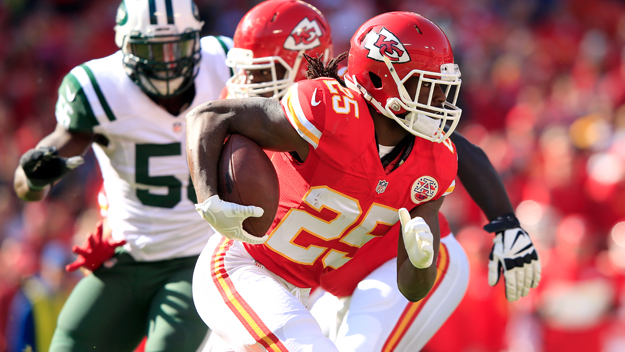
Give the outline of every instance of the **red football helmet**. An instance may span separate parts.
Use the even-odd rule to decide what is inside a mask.
[[[326,63],[332,56],[332,44],[330,26],[321,12],[313,6],[302,1],[290,0],[270,0],[261,3],[250,10],[238,24],[234,37],[234,47],[228,53],[226,63],[233,69],[234,75],[227,83],[228,94],[234,98],[266,95],[273,92],[273,98],[280,98],[294,82],[304,79],[307,68],[303,55],[305,53],[313,57],[323,53]],[[249,76],[262,71],[269,81],[261,82],[252,82]],[[280,64],[285,70],[279,69]],[[279,73],[286,71],[283,76]]]
[[[455,64],[450,43],[442,30],[430,20],[420,15],[409,12],[391,12],[374,17],[362,25],[352,38],[348,61],[348,69],[345,76],[346,84],[351,88],[359,92],[382,114],[397,121],[400,125],[414,135],[436,142],[443,142],[453,131],[456,127],[462,111],[455,105],[461,83],[459,67]],[[440,85],[448,100],[441,106],[431,105],[434,89],[430,89],[428,100],[425,104],[417,102],[422,87],[434,87]],[[404,84],[412,76],[419,78],[416,92],[408,92]],[[447,121],[451,123],[450,130],[443,132]],[[456,88],[450,100],[451,87]],[[402,117],[396,116],[408,112]]]

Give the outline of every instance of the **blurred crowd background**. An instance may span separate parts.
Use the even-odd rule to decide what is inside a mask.
[[[536,243],[543,265],[543,279],[538,289],[512,305],[505,300],[502,283],[491,289],[487,283],[487,262],[493,236],[480,228],[487,222],[462,188],[450,195],[442,208],[470,259],[471,277],[465,300],[427,347],[426,351],[477,352],[625,351],[625,2],[611,0],[309,0],[325,14],[331,25],[336,54],[348,50],[350,37],[365,20],[385,11],[402,10],[418,12],[438,23],[448,35],[463,76],[459,105],[464,109],[459,130],[470,140],[483,148],[503,178],[520,221]],[[83,243],[87,233],[94,230],[99,214],[97,195],[102,180],[91,151],[85,164],[56,186],[44,202],[24,203],[13,192],[13,174],[21,155],[55,127],[54,109],[62,76],[78,64],[116,52],[113,27],[118,0],[1,0],[0,5],[0,167],[0,351],[12,351],[12,340],[20,334],[33,334],[40,351],[45,351],[60,307],[81,273],[66,274],[63,267],[74,259],[70,246]],[[205,23],[203,33],[232,36],[241,16],[260,1],[242,0],[196,0]],[[35,327],[35,333],[20,328],[29,324]]]

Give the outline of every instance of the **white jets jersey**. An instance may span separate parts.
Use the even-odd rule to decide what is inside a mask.
[[[202,53],[199,72],[195,80],[196,95],[191,105],[177,116],[173,116],[153,102],[125,73],[120,50],[111,56],[87,62],[73,69],[64,79],[59,90],[59,99],[56,106],[56,121],[70,131],[99,134],[108,138],[108,145],[92,144],[101,169],[109,205],[108,218],[114,240],[126,239],[127,243],[124,248],[138,261],[154,261],[198,255],[213,232],[212,228],[196,212],[194,206],[197,201],[189,173],[186,155],[185,128],[185,115],[194,107],[204,102],[217,99],[231,73],[225,64],[226,52],[232,45],[232,40],[224,37],[206,37],[201,40]]]

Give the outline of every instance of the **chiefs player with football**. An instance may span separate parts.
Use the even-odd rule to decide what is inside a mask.
[[[380,237],[399,219],[403,230],[397,248],[397,281],[401,292],[411,301],[421,300],[436,282],[436,267],[431,265],[437,259],[440,240],[437,215],[443,196],[453,190],[457,158],[454,146],[448,138],[460,118],[460,110],[454,105],[460,83],[460,75],[445,34],[429,20],[412,13],[391,13],[379,16],[365,23],[352,39],[347,79],[349,89],[336,80],[324,78],[300,82],[287,91],[288,85],[277,88],[259,87],[278,96],[287,92],[280,105],[272,100],[253,100],[210,102],[187,116],[189,161],[200,202],[197,209],[225,238],[210,241],[198,263],[194,280],[194,296],[198,310],[208,324],[236,350],[263,346],[269,350],[300,350],[305,347],[322,350],[336,350],[335,346],[324,336],[304,306],[309,288],[318,285],[322,274],[343,266],[368,240],[381,241],[391,236]],[[244,218],[263,214],[260,208],[238,206],[218,199],[216,188],[216,161],[224,136],[237,132],[252,139],[262,147],[280,152],[273,159],[280,178],[281,198],[277,217],[266,236],[256,239],[240,227]],[[315,21],[305,18],[314,35],[329,35],[329,26],[310,27]],[[380,162],[384,145],[397,146]],[[457,87],[451,102],[445,99],[453,85]],[[444,133],[445,121],[451,121],[451,128]],[[275,82],[277,76],[275,66],[270,69]],[[416,32],[427,38],[414,38]],[[294,80],[295,73],[286,75]]]

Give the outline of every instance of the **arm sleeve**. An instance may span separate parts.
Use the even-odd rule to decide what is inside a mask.
[[[310,80],[306,81],[301,81],[291,86],[281,101],[282,106],[286,116],[290,123],[295,128],[299,135],[316,149],[318,148],[325,126],[327,113],[326,110],[325,98],[326,94],[324,85],[321,80]]]
[[[452,181],[452,182],[446,190],[442,196],[446,196],[452,193],[455,188],[455,180]]]
[[[227,58],[227,53],[228,55],[229,50],[233,48],[233,41],[231,38],[223,36],[217,36],[214,38],[216,38],[222,48],[224,52],[224,57]],[[234,74],[233,70],[229,66],[229,72],[231,78]]]
[[[73,132],[88,133],[93,133],[93,128],[99,124],[96,118],[83,88],[76,77],[72,73],[68,73],[64,78],[59,88],[55,112],[57,122],[63,126],[69,131]]]
[[[455,189],[456,184],[455,179],[458,169],[458,153],[455,144],[449,137],[443,144],[451,153],[450,162],[453,166],[453,178],[451,182],[442,195],[442,196],[446,196],[452,193]]]
[[[490,221],[501,215],[515,212],[508,197],[505,187],[501,178],[482,149],[467,140],[460,134],[454,132],[450,137],[454,142],[457,147],[458,155],[458,177],[471,197],[484,213]]]

